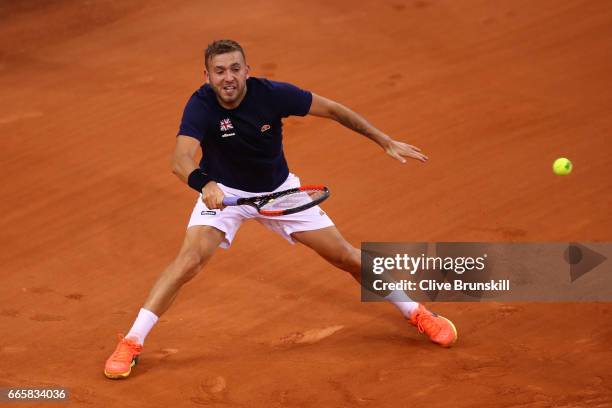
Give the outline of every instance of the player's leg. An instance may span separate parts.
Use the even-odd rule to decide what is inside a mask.
[[[104,372],[107,377],[113,379],[125,378],[129,376],[132,368],[136,363],[146,337],[161,315],[168,309],[176,297],[181,287],[195,276],[212,256],[215,250],[225,238],[225,233],[211,226],[193,226],[187,230],[183,244],[177,256],[162,272],[153,287],[130,330],[126,336],[122,338],[113,353],[106,362]]]
[[[361,251],[346,241],[335,226],[328,227],[314,230],[294,232],[291,235],[295,240],[305,245],[313,250],[327,261],[336,267],[347,272],[356,280],[360,283]]]
[[[305,211],[281,217],[260,217],[256,220],[292,243],[299,242],[311,248],[334,266],[350,273],[357,282],[361,282],[361,251],[353,246],[345,240],[326,213],[317,206]],[[388,294],[386,299],[394,304],[408,318],[418,306],[417,302],[412,302],[404,292],[396,291]]]
[[[354,279],[361,283],[361,250],[354,247],[348,242],[344,238],[335,226],[312,230],[295,232],[291,234],[294,239],[312,249],[331,264],[345,271],[349,272]],[[418,307],[418,303],[414,302],[402,291],[395,291],[386,294],[385,299],[389,301],[397,307],[406,318],[410,318],[412,314]]]
[[[168,265],[160,275],[150,292],[148,297],[144,303],[143,308],[152,312],[159,317],[168,309],[176,297],[180,288],[186,283],[190,281],[203,267],[223,240],[225,235],[222,231],[210,226],[193,226],[187,230],[183,244],[176,258]]]
[[[178,294],[181,287],[195,277],[211,257],[216,249],[225,238],[225,233],[212,226],[200,225],[190,227],[187,231],[181,248],[175,258],[162,272],[153,286],[135,322],[126,337],[136,340],[139,344],[143,344],[146,337],[157,320],[170,306]]]
[[[325,228],[291,233],[292,238],[312,249],[333,265],[350,273],[360,283],[361,251],[346,241],[335,226]],[[397,307],[406,318],[422,332],[426,333],[432,341],[444,346],[449,346],[456,341],[457,335],[456,328],[450,320],[429,311],[422,305],[413,301],[402,291],[393,291],[384,298]]]
[[[309,247],[333,265],[345,271],[349,272],[354,279],[361,283],[361,251],[353,246],[344,239],[330,218],[318,205],[304,211],[280,217],[257,217],[257,221],[292,243],[299,242]],[[420,332],[424,332],[435,342],[445,346],[452,344],[456,338],[456,331],[451,322],[428,311],[424,306],[412,301],[403,291],[392,291],[384,298],[394,304],[411,323],[418,327]],[[296,187],[300,185],[299,178],[290,173],[287,180],[278,190]]]
[[[176,297],[181,287],[195,276],[202,268],[218,247],[228,248],[241,224],[245,219],[252,218],[252,214],[239,207],[229,207],[222,211],[207,209],[200,197],[197,199],[191,215],[183,244],[176,258],[166,267],[157,280],[131,328],[127,335],[121,338],[117,347],[106,363],[104,372],[108,378],[126,378],[130,374],[132,366],[136,363],[146,336],[156,323],[158,319],[170,306]]]
[[[246,219],[252,216],[239,207],[227,208],[223,211],[215,210],[208,210],[199,196],[192,212],[183,244],[176,258],[166,267],[157,280],[131,328],[127,335],[121,338],[117,347],[106,363],[104,372],[108,378],[126,378],[130,374],[132,366],[136,363],[146,336],[156,323],[158,319],[170,306],[176,297],[181,287],[197,274],[219,246],[228,248],[241,224]]]
[[[176,297],[180,288],[197,274],[212,255],[217,247],[228,248],[243,221],[251,216],[239,207],[228,208],[223,211],[215,210],[209,210],[202,201],[200,196],[197,200],[192,212],[182,246],[177,256],[163,271],[152,288],[131,329],[126,337],[135,339],[138,343],[142,345],[146,336],[158,319],[170,306]]]

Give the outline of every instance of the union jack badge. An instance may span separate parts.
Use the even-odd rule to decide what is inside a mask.
[[[234,128],[229,118],[225,118],[227,119],[222,119],[220,122],[220,130],[222,131],[226,131]]]

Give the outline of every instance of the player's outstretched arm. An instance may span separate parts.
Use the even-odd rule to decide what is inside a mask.
[[[407,158],[412,158],[424,162],[429,158],[422,153],[420,149],[412,145],[394,140],[375,127],[360,115],[341,104],[313,93],[313,98],[309,114],[315,116],[332,119],[346,127],[369,138],[381,146],[387,154],[405,164]]]

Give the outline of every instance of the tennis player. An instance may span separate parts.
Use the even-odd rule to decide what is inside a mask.
[[[170,307],[181,287],[200,271],[218,247],[229,248],[241,223],[249,219],[254,219],[292,243],[298,242],[309,247],[334,266],[347,272],[359,282],[360,278],[361,252],[345,240],[326,213],[317,206],[298,213],[276,217],[265,217],[249,206],[223,207],[224,196],[250,197],[300,186],[300,179],[290,172],[283,152],[282,137],[282,119],[292,115],[299,116],[311,115],[331,119],[377,143],[386,154],[403,163],[409,158],[425,162],[428,158],[414,146],[394,140],[367,122],[363,117],[338,103],[290,84],[250,76],[244,50],[236,41],[220,40],[208,45],[205,54],[205,74],[208,82],[191,96],[185,107],[173,155],[173,173],[200,194],[193,210],[182,246],[177,256],[160,275],[126,336],[120,338],[119,344],[106,362],[104,372],[109,379],[127,378],[141,351],[146,337],[161,315]],[[397,307],[406,319],[434,342],[449,347],[457,338],[456,329],[450,321],[427,310],[423,305],[413,301],[402,291],[389,293],[387,300]],[[199,166],[194,159],[201,148],[202,157]]]

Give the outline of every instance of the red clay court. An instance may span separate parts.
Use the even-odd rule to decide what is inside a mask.
[[[116,333],[127,331],[156,276],[178,251],[196,195],[170,172],[170,155],[186,98],[203,82],[203,48],[214,39],[234,38],[245,47],[252,75],[291,82],[350,106],[394,138],[419,146],[430,158],[429,163],[398,164],[370,142],[334,123],[314,118],[291,118],[285,122],[285,150],[291,170],[306,183],[326,183],[333,194],[323,206],[349,241],[356,245],[363,241],[611,241],[612,9],[607,1],[465,1],[435,0],[350,2],[346,0],[297,2],[273,0],[221,3],[170,1],[4,1],[0,7],[0,144],[2,152],[0,231],[0,387],[63,386],[71,391],[69,406],[98,407],[522,407],[612,407],[611,303],[442,303],[428,306],[455,321],[460,337],[454,348],[441,350],[415,331],[391,305],[360,303],[358,285],[301,246],[291,246],[256,223],[245,223],[229,251],[219,251],[206,268],[182,293],[148,338],[140,362],[127,381],[108,381],[102,373],[104,362],[116,345]],[[568,156],[576,167],[569,177],[553,176],[550,163],[559,156]]]

